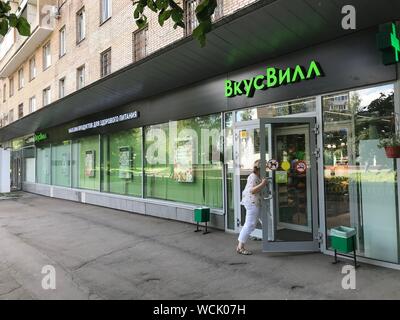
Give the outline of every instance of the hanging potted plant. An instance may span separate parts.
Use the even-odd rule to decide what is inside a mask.
[[[386,153],[387,158],[400,158],[400,135],[398,115],[397,113],[394,113],[394,126],[393,131],[384,137],[380,139],[380,141],[377,147],[384,148]]]
[[[377,145],[381,148],[384,148],[386,153],[387,158],[400,158],[400,135],[398,134],[393,134],[389,136],[389,137],[381,139],[379,145]]]

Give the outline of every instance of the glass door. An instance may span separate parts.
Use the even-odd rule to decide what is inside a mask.
[[[318,230],[318,213],[316,155],[316,130],[314,118],[284,118],[279,119],[260,119],[260,149],[261,168],[267,168],[261,171],[261,176],[271,180],[263,195],[262,219],[263,227],[263,251],[268,252],[319,251]]]
[[[234,134],[235,143],[234,144],[234,180],[235,203],[234,202],[235,210],[235,218],[236,222],[235,231],[239,233],[245,222],[246,211],[243,205],[241,205],[242,193],[246,185],[248,176],[252,173],[254,162],[260,159],[261,143],[259,121],[248,121],[250,122],[239,124],[241,125],[235,127]],[[262,239],[262,222],[260,218],[257,224],[256,229],[251,235],[253,238]],[[264,157],[268,162],[269,158],[268,150]],[[264,142],[269,139],[267,137],[263,140]]]

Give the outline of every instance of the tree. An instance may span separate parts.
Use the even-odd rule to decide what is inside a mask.
[[[20,16],[18,17],[15,13],[11,13],[11,8],[10,3],[2,0],[0,3],[0,35],[5,36],[10,28],[16,28],[22,36],[30,36],[30,25],[24,17]]]
[[[174,30],[178,27],[185,28],[184,17],[184,9],[174,0],[132,0],[134,8],[134,18],[137,25],[140,28],[144,27],[147,23],[147,17],[143,11],[147,8],[158,14],[158,21],[161,26],[171,18],[174,23]],[[197,6],[195,10],[197,19],[199,23],[197,27],[193,31],[193,37],[199,41],[202,48],[205,44],[206,40],[206,34],[212,30],[212,16],[217,6],[217,0],[202,0]]]

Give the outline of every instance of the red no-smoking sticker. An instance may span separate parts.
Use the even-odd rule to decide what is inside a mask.
[[[307,164],[306,162],[301,160],[302,161],[297,161],[295,167],[296,172],[299,172],[297,173],[302,174],[306,172],[307,170]]]

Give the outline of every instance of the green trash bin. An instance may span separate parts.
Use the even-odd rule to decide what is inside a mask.
[[[347,227],[343,226],[339,226],[341,227],[332,228],[330,231],[331,247],[336,250],[343,253],[348,253],[354,251],[356,248],[356,243],[355,241],[356,229],[354,228]]]
[[[205,223],[205,232],[202,234],[205,234],[209,233],[207,229],[207,225],[210,220],[210,208],[206,207],[200,207],[202,208],[198,208],[194,209],[194,220],[197,224],[197,228],[196,228],[195,232],[199,232],[199,223]]]
[[[337,258],[338,254],[336,253],[339,252],[345,254],[353,252],[354,266],[356,268],[358,267],[356,255],[356,235],[357,233],[355,228],[345,227],[344,225],[339,227],[333,228],[330,230],[330,234],[331,246],[334,250],[334,257],[335,259],[333,263],[335,264],[339,262]]]

